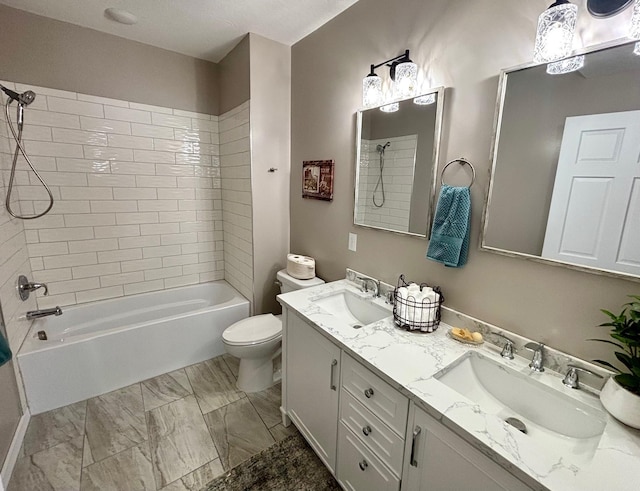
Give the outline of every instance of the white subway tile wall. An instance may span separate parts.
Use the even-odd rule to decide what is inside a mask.
[[[417,144],[417,135],[409,135],[400,137],[388,138],[377,140],[362,140],[358,191],[358,212],[356,219],[358,223],[398,231],[408,232],[409,228],[410,209]],[[382,174],[384,182],[385,199],[383,205],[382,186],[378,186],[380,171],[380,153],[377,149],[378,145],[384,146],[388,141],[390,145],[384,150],[384,164]]]
[[[222,189],[224,233],[224,257],[225,279],[249,300],[253,302],[253,244],[252,221],[251,170],[249,111],[249,100],[241,105],[219,116],[221,189]],[[197,234],[215,234],[215,231],[202,231]],[[198,251],[200,255],[208,253],[203,249]],[[215,210],[219,209],[217,202],[214,198]]]
[[[19,273],[31,277],[31,268],[27,251],[25,234],[23,221],[11,217],[4,206],[12,160],[12,153],[14,146],[9,136],[5,115],[5,105],[6,99],[3,95],[0,105],[0,197],[1,201],[0,212],[0,303],[5,323],[8,340],[15,355],[29,331],[31,321],[26,320],[24,316],[25,311],[37,309],[35,296],[31,296],[28,301],[22,302],[17,295],[16,286]],[[24,185],[29,185],[29,177],[23,169],[16,176],[16,181]],[[16,194],[12,194],[12,209],[18,213],[22,212]],[[50,132],[32,131],[28,134],[44,138],[51,138]],[[15,91],[14,84],[2,81],[1,84]],[[15,104],[10,113],[14,117]],[[48,242],[47,246],[51,247],[54,245]]]
[[[38,87],[27,87],[37,93],[36,101],[25,113],[24,146],[57,198],[52,212],[43,218],[22,223],[9,219],[4,212],[0,214],[0,283],[6,291],[13,288],[17,272],[33,268],[33,280],[48,282],[50,296],[37,295],[38,308],[69,305],[225,278],[223,219],[240,228],[234,212],[227,218],[223,213],[223,190],[221,177],[218,117]],[[17,176],[19,203],[23,212],[34,213],[45,208],[47,195],[21,159]],[[231,253],[233,281],[248,298],[252,298],[251,272],[245,266],[247,253]],[[242,163],[249,167],[248,136],[248,111],[240,108],[226,117],[228,129],[235,129],[240,113],[247,128]],[[242,186],[230,179],[230,205],[251,198],[234,195],[249,190],[248,177]],[[8,147],[7,132],[2,129],[3,177],[7,176]],[[251,234],[237,247],[238,237],[231,229],[229,246],[245,249],[251,243]],[[18,308],[12,299],[5,308],[11,316]]]

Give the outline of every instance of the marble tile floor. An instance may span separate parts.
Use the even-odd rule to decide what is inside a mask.
[[[286,428],[282,425],[279,410],[281,389],[280,384],[260,393],[246,394],[235,388],[238,360],[228,355],[222,356],[166,374],[87,400],[32,417],[9,487],[7,491],[83,491],[88,490],[113,491],[194,491],[202,489],[208,482],[296,431],[292,426]]]

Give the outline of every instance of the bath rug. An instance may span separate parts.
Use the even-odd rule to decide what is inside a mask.
[[[288,437],[250,458],[208,484],[205,491],[243,491],[247,490],[260,491],[272,490],[277,491],[328,491],[341,489],[333,477],[299,433]]]

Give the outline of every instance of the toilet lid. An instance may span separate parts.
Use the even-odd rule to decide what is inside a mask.
[[[281,335],[282,331],[282,324],[280,319],[271,314],[263,314],[246,318],[235,323],[228,327],[222,334],[224,341],[230,344],[245,345],[262,343],[273,339]]]

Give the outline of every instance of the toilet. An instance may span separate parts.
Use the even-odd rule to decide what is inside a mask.
[[[233,324],[223,331],[222,338],[227,353],[240,359],[239,373],[237,383],[238,389],[244,392],[258,392],[269,388],[274,382],[273,362],[281,352],[282,330],[281,318],[270,313],[248,317]],[[298,279],[289,275],[285,269],[277,272],[277,277],[282,294],[323,284],[325,280],[315,277],[308,279]]]

